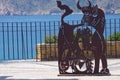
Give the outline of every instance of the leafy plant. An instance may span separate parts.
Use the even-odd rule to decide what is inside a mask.
[[[50,36],[45,36],[45,43],[53,43],[57,42],[57,36],[56,35],[52,35]]]
[[[115,32],[117,33],[114,33],[108,37],[108,40],[113,41],[120,41],[120,32]]]

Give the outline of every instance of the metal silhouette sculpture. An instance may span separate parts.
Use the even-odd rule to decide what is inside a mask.
[[[84,14],[80,24],[75,25],[71,25],[65,22],[64,19],[67,15],[69,15],[74,11],[71,9],[66,5],[62,5],[61,1],[57,1],[57,5],[61,10],[65,10],[65,12],[62,16],[61,21],[61,26],[59,30],[58,41],[58,57],[59,73],[62,74],[100,74],[109,74],[109,70],[107,67],[107,62],[104,52],[105,54],[105,49],[106,47],[104,37],[103,35],[105,23],[105,19],[104,12],[96,6],[91,7],[91,3],[89,0],[89,6],[87,7],[82,7],[79,5],[79,1],[78,0],[77,6],[81,11],[82,9],[83,14]],[[95,60],[95,64],[94,71],[92,70],[93,66],[92,61],[93,57],[87,55],[89,54],[89,53],[94,55]],[[99,62],[101,58],[103,68],[99,73]],[[94,28],[95,28],[95,32],[93,34],[90,28],[87,27],[90,26]],[[79,43],[80,39],[82,39],[81,43]],[[73,31],[77,28],[76,32]],[[81,27],[83,28],[78,28]],[[75,37],[74,35],[75,32]],[[85,69],[82,69],[83,68]]]

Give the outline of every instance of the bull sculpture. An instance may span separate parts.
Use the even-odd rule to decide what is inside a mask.
[[[60,74],[109,74],[109,70],[107,67],[107,60],[105,55],[106,47],[104,38],[103,34],[105,25],[105,16],[103,11],[96,6],[92,6],[90,1],[88,0],[89,4],[89,6],[85,7],[81,7],[79,3],[81,2],[79,1],[77,2],[77,6],[83,13],[84,14],[80,24],[75,25],[71,25],[67,23],[64,21],[64,17],[68,16],[69,15],[74,11],[67,6],[68,5],[64,5],[60,2],[62,1],[57,1],[57,5],[61,10],[65,10],[65,12],[62,16],[61,21],[61,25],[59,30],[58,41],[58,60],[59,70]],[[94,58],[90,58],[87,56],[85,56],[89,54],[87,53],[91,53],[94,55],[95,61],[95,65],[94,70],[92,70],[93,66],[92,59]],[[99,73],[99,70],[100,58],[102,62],[102,69]],[[92,32],[88,27],[88,26],[92,27],[96,30],[95,31],[93,34]],[[82,69],[85,65],[85,69],[83,71]],[[79,43],[79,40],[82,39],[81,43]],[[76,29],[77,29],[75,33],[74,30]],[[74,37],[74,33],[76,34]],[[81,27],[83,28],[78,28]],[[81,45],[83,46],[80,46]],[[86,53],[88,54],[85,54]]]

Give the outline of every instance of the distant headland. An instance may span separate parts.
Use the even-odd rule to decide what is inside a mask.
[[[0,0],[0,15],[37,15],[52,14],[60,14],[62,13],[61,10],[59,10],[56,6],[56,0]],[[101,8],[103,9],[106,14],[120,14],[120,0],[91,0],[89,1],[93,2],[94,6],[96,4]],[[75,13],[80,13],[82,12],[78,10],[76,6],[76,4],[78,0],[60,0],[64,3],[63,4],[69,5],[73,10],[74,8],[74,13],[77,14]],[[79,0],[82,2],[80,3],[85,3],[85,0]]]

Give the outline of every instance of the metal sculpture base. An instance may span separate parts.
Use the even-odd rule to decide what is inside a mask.
[[[68,74],[58,74],[58,76],[111,76],[111,74],[75,74],[71,73],[73,74],[70,73]]]

